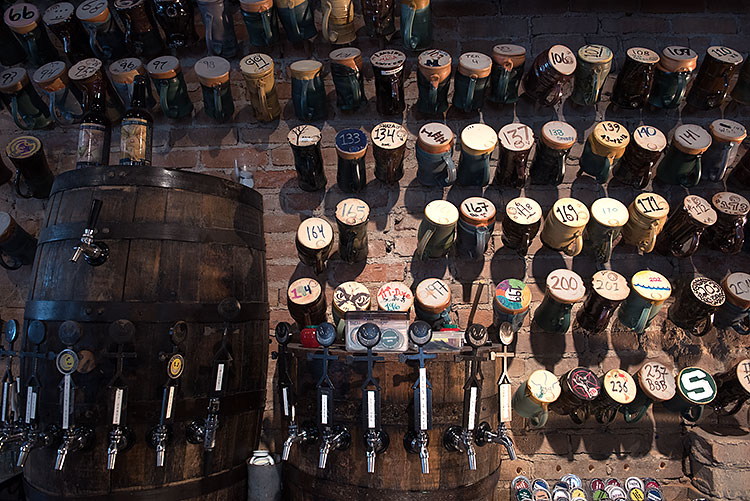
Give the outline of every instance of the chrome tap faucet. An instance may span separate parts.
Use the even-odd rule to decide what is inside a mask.
[[[61,435],[60,430],[56,425],[52,425],[45,430],[47,431],[41,432],[35,429],[32,429],[27,432],[25,441],[24,441],[19,450],[19,454],[16,467],[23,468],[28,457],[31,451],[37,448],[44,447],[52,447],[61,440]]]
[[[302,445],[305,444],[317,442],[319,438],[319,433],[317,428],[313,422],[305,422],[301,427],[294,423],[290,423],[288,429],[288,436],[283,445],[282,458],[283,461],[288,460],[289,454],[293,445],[297,443]]]
[[[322,435],[318,467],[321,469],[325,469],[329,453],[333,450],[343,450],[348,448],[351,443],[351,435],[346,427],[338,425],[326,427]]]
[[[517,458],[513,441],[507,433],[507,429],[504,423],[499,424],[496,432],[492,430],[491,426],[486,422],[482,422],[475,432],[475,440],[478,446],[483,446],[489,443],[494,443],[502,445],[506,448],[510,460],[514,460]]]
[[[89,265],[98,266],[106,262],[109,256],[109,249],[107,245],[99,241],[94,241],[95,228],[102,205],[102,201],[98,199],[93,199],[92,204],[87,223],[78,245],[74,247],[74,253],[70,261],[77,263],[82,256]]]
[[[65,430],[63,434],[63,439],[61,444],[57,451],[55,466],[55,470],[62,471],[68,454],[79,451],[89,449],[93,443],[94,433],[91,428],[80,426],[75,426]]]

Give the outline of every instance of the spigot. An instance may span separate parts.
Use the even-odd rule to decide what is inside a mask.
[[[114,468],[118,453],[123,452],[132,446],[134,441],[133,439],[132,432],[126,427],[118,425],[113,426],[109,434],[109,443],[107,451],[107,470],[113,470]]]
[[[290,423],[288,430],[288,436],[283,445],[282,460],[287,461],[292,447],[295,443],[304,444],[315,442],[317,442],[319,437],[318,431],[313,423],[304,423],[301,428],[295,423]]]
[[[419,455],[423,474],[429,474],[429,452],[428,448],[429,444],[429,435],[426,431],[416,432],[409,430],[404,437],[404,446],[407,452]]]
[[[502,445],[506,448],[510,460],[515,460],[517,457],[513,441],[507,433],[507,429],[504,423],[501,423],[498,427],[497,432],[493,431],[489,423],[485,421],[479,425],[475,432],[475,440],[477,445],[481,447],[489,443],[494,443]]]
[[[476,454],[473,442],[473,436],[472,432],[459,426],[453,425],[448,428],[444,434],[443,441],[445,448],[450,451],[455,451],[465,453],[467,454],[470,470],[476,470]]]
[[[156,450],[156,467],[164,467],[166,448],[167,444],[171,442],[172,434],[172,430],[169,425],[161,424],[153,427],[148,436],[149,445]]]
[[[72,262],[78,262],[82,256],[89,265],[98,266],[106,262],[109,256],[109,249],[107,245],[99,241],[94,241],[95,228],[102,205],[102,201],[98,199],[93,199],[91,209],[87,223],[78,245],[74,247],[74,253],[71,259]]]
[[[343,450],[348,448],[351,443],[351,434],[345,426],[335,425],[324,430],[322,438],[322,442],[320,447],[319,466],[320,469],[325,469],[329,453],[334,450]]]
[[[215,448],[216,442],[216,432],[219,426],[219,419],[218,415],[219,407],[219,398],[211,398],[209,401],[207,417],[203,421],[197,420],[192,421],[188,426],[187,431],[187,439],[189,443],[196,444],[203,443],[204,450],[211,451]]]
[[[379,429],[375,430],[369,430],[365,432],[364,437],[367,461],[367,469],[368,473],[374,473],[377,454],[384,452],[388,447],[389,443],[389,436],[384,430]]]
[[[62,443],[57,451],[55,466],[55,471],[62,471],[68,454],[86,449],[93,443],[94,433],[92,428],[78,426],[64,431]]]
[[[6,445],[25,441],[26,435],[24,427],[16,423],[6,424],[0,434],[0,451]]]
[[[28,432],[27,430],[26,439],[20,447],[17,463],[17,467],[23,468],[28,457],[31,451],[37,448],[44,447],[51,447],[55,444],[60,441],[61,437],[60,429],[55,425],[50,425],[44,433],[32,428]]]

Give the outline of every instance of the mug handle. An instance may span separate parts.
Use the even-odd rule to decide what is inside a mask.
[[[300,97],[300,106],[304,120],[311,120],[313,115],[313,111],[308,111],[307,106],[307,96],[308,88],[310,85],[310,80],[302,80],[303,84],[303,88]]]
[[[616,416],[617,410],[612,408],[608,408],[603,410],[598,411],[595,416],[596,420],[601,424],[608,424],[612,422]]]
[[[601,312],[595,323],[595,328],[598,333],[606,329],[610,319],[610,307],[608,306],[603,307]]]
[[[705,323],[703,327],[700,331],[699,333],[695,333],[694,335],[701,337],[707,334],[711,329],[713,325],[714,315],[715,317],[714,313],[710,313],[705,319]]]
[[[360,84],[358,76],[359,76],[359,71],[348,71],[348,77],[350,81],[350,85],[352,89],[353,95],[353,101],[356,103],[361,101],[362,99],[360,88]]]
[[[545,407],[542,412],[527,419],[532,428],[541,428],[545,426],[548,420],[549,413]]]
[[[718,408],[714,407],[715,413],[721,416],[728,416],[733,415],[739,412],[744,405],[746,400],[740,399],[734,403],[733,407],[728,410],[724,407]]]
[[[402,19],[403,25],[403,37],[405,45],[412,50],[415,50],[419,42],[419,37],[412,37],[413,26],[416,10],[416,6],[412,3],[407,4],[407,17],[404,19]]]
[[[683,71],[678,72],[677,84],[677,88],[674,99],[668,103],[664,103],[670,106],[674,106],[675,103],[680,103],[684,97],[686,93],[688,81],[688,73]]]
[[[682,245],[677,241],[672,242],[671,249],[671,254],[675,257],[685,257],[690,255],[694,253],[697,249],[699,245],[701,233],[693,232],[690,239],[690,243],[686,250],[683,250]]]
[[[559,185],[562,181],[564,177],[565,173],[565,160],[567,155],[560,155],[557,159],[557,177],[554,183],[555,186]]]
[[[561,99],[563,91],[563,85],[560,81],[556,81],[555,85],[551,91],[544,97],[543,103],[548,106],[552,106],[558,102]]]
[[[15,260],[17,264],[13,265],[9,265],[5,260],[5,259],[4,255],[0,252],[0,267],[1,267],[7,270],[11,271],[19,269],[24,264],[19,260]]]
[[[132,38],[133,37],[132,26],[131,20],[129,15],[121,15],[120,17],[123,22],[125,28],[124,39],[125,44],[130,46],[133,41]]]
[[[607,231],[608,237],[606,241],[604,249],[602,254],[604,258],[600,263],[606,263],[610,260],[613,248],[614,236],[614,231]]]
[[[96,27],[92,25],[86,24],[86,29],[89,34],[89,44],[95,56],[100,59],[105,59],[103,51],[100,45],[96,36],[97,32]]]
[[[261,13],[260,16],[262,20],[263,28],[265,36],[266,42],[268,45],[272,41],[273,37],[273,33],[269,17],[272,15],[273,10],[272,12],[273,6],[269,10]],[[267,12],[270,15],[266,15]]]
[[[419,241],[416,249],[416,253],[420,260],[424,260],[424,254],[426,247],[431,239],[435,232],[435,228],[429,228],[423,235]]]
[[[745,335],[750,333],[750,312],[745,317],[738,322],[732,325],[732,328],[739,334]]]
[[[586,420],[588,416],[588,406],[580,406],[571,411],[569,415],[572,421],[578,425],[582,425]]]
[[[528,252],[532,238],[530,229],[526,230],[523,234],[521,246],[517,249],[517,253],[522,256],[525,256]]]
[[[267,101],[265,92],[263,88],[263,84],[261,80],[258,80],[256,84],[256,89],[259,100],[260,111],[262,115],[266,115],[266,114],[270,115],[270,113],[267,113]]]
[[[208,53],[209,56],[213,54],[213,35],[212,30],[213,20],[213,16],[210,12],[206,12],[205,16],[206,16],[205,36]]]
[[[445,181],[446,185],[452,185],[456,181],[457,177],[457,169],[452,157],[452,150],[443,155],[443,159],[446,166],[446,170],[447,176]]]
[[[649,229],[649,233],[648,240],[639,242],[639,249],[644,253],[650,253],[653,249],[655,245],[658,236],[657,229],[659,225],[658,221],[653,221],[650,225]]]
[[[16,125],[20,128],[24,130],[33,130],[33,123],[30,124],[26,119],[26,118],[18,113],[18,107],[17,98],[14,93],[11,98],[11,114]]]
[[[692,174],[685,175],[680,177],[679,183],[683,186],[688,188],[697,186],[700,181],[702,173],[702,168],[701,155],[697,155],[696,162],[696,168]]]
[[[476,87],[477,76],[472,75],[469,79],[466,95],[466,100],[462,109],[465,112],[470,112],[472,109]]]
[[[325,39],[331,42],[335,42],[337,38],[337,33],[329,31],[329,23],[330,17],[332,10],[332,6],[330,2],[325,2],[324,4],[322,24],[322,31]]]
[[[437,110],[437,95],[438,89],[440,82],[439,77],[436,73],[430,76],[429,100],[429,104],[433,106],[433,110]]]
[[[357,188],[357,191],[361,190],[361,188],[363,181],[360,170],[359,169],[359,164],[355,162],[354,175],[354,182]]]
[[[704,406],[700,405],[691,405],[691,406],[681,411],[680,413],[684,420],[693,423],[698,421],[702,415]]]
[[[158,90],[160,106],[164,114],[168,117],[172,118],[176,118],[170,110],[170,105],[168,101],[168,93],[169,83],[165,80],[155,80],[159,83],[156,86]]]
[[[317,253],[314,268],[317,275],[321,274],[324,271],[325,267],[325,258],[324,258],[322,253]]]
[[[289,10],[291,15],[290,18],[292,22],[295,38],[299,39],[302,38],[302,34],[300,30],[296,14],[295,7],[291,7]],[[308,5],[307,9],[308,7],[309,9],[309,3]]]
[[[29,188],[26,193],[22,193],[20,186],[22,175],[21,177],[20,171],[16,168],[16,176],[14,182],[14,187],[17,195],[23,198],[28,199],[32,198],[33,194]],[[28,189],[28,184],[27,187]]]
[[[651,309],[651,305],[647,308],[642,310],[638,321],[636,325],[633,329],[637,334],[641,334],[644,332],[647,325]]]
[[[487,244],[489,234],[488,227],[478,227],[477,229],[476,238],[475,257],[480,257],[484,254]]]
[[[500,72],[494,91],[493,96],[496,101],[505,101],[505,97],[510,80],[510,76],[512,69],[512,63],[509,61],[504,64],[500,66]]]
[[[391,96],[393,100],[399,100],[399,94],[400,96],[398,81],[398,77],[395,75],[391,75]]]
[[[583,233],[579,230],[574,236],[573,241],[562,251],[567,255],[573,257],[578,255],[581,251],[583,247]]]
[[[650,405],[643,405],[638,411],[637,413],[631,413],[628,407],[624,407],[623,410],[624,420],[628,423],[634,423],[640,421],[645,415]]]
[[[212,88],[213,92],[213,102],[217,120],[224,120],[223,113],[223,109],[222,102],[220,94],[220,85],[216,85]]]
[[[607,156],[606,159],[605,163],[606,173],[602,172],[604,179],[601,179],[600,176],[597,176],[597,182],[599,182],[599,184],[604,184],[608,181],[612,167],[613,161],[611,157]]]

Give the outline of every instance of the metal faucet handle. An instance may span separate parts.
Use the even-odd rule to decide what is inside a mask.
[[[94,229],[97,223],[100,213],[102,206],[102,201],[99,199],[93,199],[90,211],[86,225],[86,229]]]
[[[425,474],[430,474],[429,462],[429,458],[428,441],[424,439],[420,444],[419,454],[420,458],[422,473]],[[424,433],[426,436],[426,432],[421,432]]]

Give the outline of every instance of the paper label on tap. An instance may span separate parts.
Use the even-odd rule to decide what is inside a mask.
[[[289,411],[288,392],[288,388],[284,387],[283,389],[282,387],[282,394],[283,412],[285,417],[289,417]]]
[[[165,415],[165,419],[170,419],[172,414],[174,398],[175,391],[175,387],[174,386],[170,386],[168,390],[168,396],[166,410]]]
[[[501,384],[499,389],[500,391],[500,423],[509,422],[512,420],[511,401],[511,384]]]
[[[420,422],[420,430],[424,431],[428,429],[427,424],[428,423],[427,416],[427,385],[426,368],[419,368],[419,389],[418,387],[419,394]]]
[[[375,391],[369,390],[367,392],[367,409],[368,429],[374,430],[376,425],[375,420]]]
[[[35,417],[36,413],[37,395],[32,386],[28,386],[27,389],[26,412],[25,413],[25,423],[30,424],[32,419]]]
[[[328,394],[321,394],[320,410],[321,414],[320,419],[321,417],[321,424],[325,425],[329,425],[328,406]]]
[[[123,388],[117,388],[115,391],[113,414],[112,425],[120,425],[121,421],[122,404],[124,392]]]
[[[69,428],[70,409],[71,401],[70,397],[71,387],[71,379],[70,375],[66,374],[63,380],[63,401],[62,424],[62,428],[66,430]]]
[[[473,385],[470,389],[469,412],[468,426],[468,430],[472,431],[475,427],[477,392],[477,387]]]
[[[225,364],[221,363],[222,364],[218,364],[214,391],[218,392],[222,390],[223,384],[224,368]]]
[[[6,422],[7,420],[7,409],[8,393],[9,383],[5,382],[6,383],[3,383],[2,406],[2,422]]]

